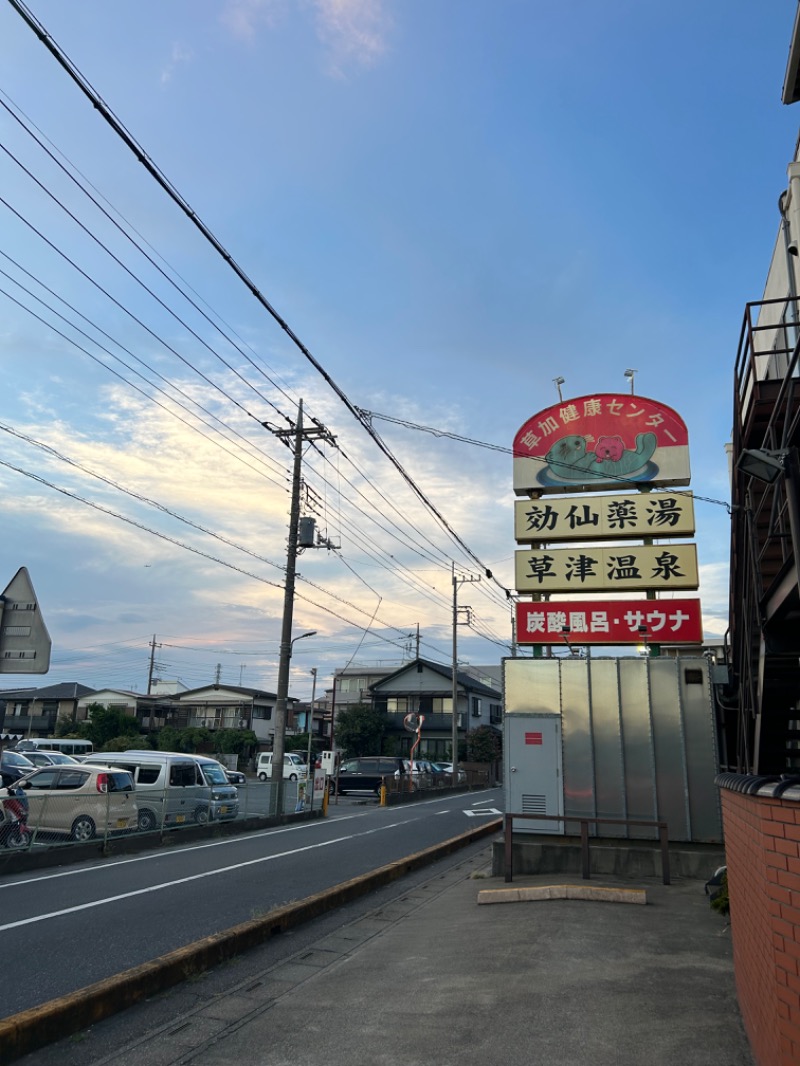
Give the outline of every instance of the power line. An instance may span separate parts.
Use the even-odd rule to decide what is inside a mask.
[[[479,566],[486,577],[493,581],[509,596],[509,591],[502,586],[426,495],[376,432],[360,414],[357,408],[253,282],[243,269],[144,150],[90,83],[21,0],[8,1],[91,103],[93,107],[123,142],[162,189],[186,216],[321,376],[353,416],[366,431],[420,500],[436,518],[442,527],[475,564]]]

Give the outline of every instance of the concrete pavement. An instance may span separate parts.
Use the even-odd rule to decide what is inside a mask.
[[[276,962],[269,945],[248,952],[245,975],[212,974],[70,1039],[19,1060],[25,1066],[88,1064],[95,1066],[231,1066],[298,1066],[415,1066],[428,1063],[450,1066],[753,1066],[735,998],[728,922],[710,909],[701,881],[679,879],[665,887],[656,878],[636,880],[592,879],[591,886],[645,890],[646,906],[633,906],[593,899],[554,898],[479,906],[478,892],[506,888],[501,878],[492,877],[489,844],[473,844],[458,859],[443,860],[377,894],[372,905],[346,925],[312,923],[300,949]],[[587,883],[563,874],[514,878],[514,888]]]

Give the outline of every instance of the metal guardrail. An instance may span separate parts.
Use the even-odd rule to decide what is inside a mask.
[[[632,826],[643,826],[658,829],[661,855],[662,873],[662,884],[667,885],[671,884],[667,825],[666,821],[642,820],[535,814],[508,813],[504,814],[504,866],[505,882],[510,883],[513,879],[512,840],[514,819],[533,820],[537,821],[576,822],[580,823],[582,874],[582,878],[588,880],[591,876],[590,865],[589,824],[606,824]]]

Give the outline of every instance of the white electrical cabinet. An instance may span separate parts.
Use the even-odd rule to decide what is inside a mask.
[[[506,715],[505,720],[505,810],[510,813],[556,816],[564,814],[561,721],[560,715],[522,712]],[[514,832],[526,832],[564,834],[564,822],[533,819],[521,819],[514,822]]]

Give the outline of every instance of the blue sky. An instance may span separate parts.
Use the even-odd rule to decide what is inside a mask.
[[[552,378],[564,376],[564,398],[627,389],[623,370],[636,368],[636,392],[674,407],[689,425],[694,493],[726,501],[733,362],[745,303],[761,297],[797,131],[797,115],[779,102],[794,12],[791,4],[574,2],[447,0],[118,0],[114,3],[31,0],[30,10],[356,406],[509,449],[518,426],[557,399]],[[307,455],[304,472],[319,525],[341,549],[303,552],[293,632],[318,631],[295,647],[290,694],[307,698],[315,666],[321,687],[348,661],[397,663],[419,624],[422,654],[445,663],[450,659],[451,559],[464,577],[480,570],[419,502],[336,395],[112,132],[9,4],[0,5],[0,271],[0,326],[3,529],[0,586],[27,565],[54,641],[49,675],[3,675],[2,687],[62,681],[145,688],[151,637],[157,635],[157,673],[195,686],[213,680],[276,687],[288,505],[289,452],[258,423],[293,417],[298,399],[335,435],[338,447]],[[373,424],[410,475],[496,581],[472,582],[459,597],[474,608],[474,626],[459,628],[459,654],[470,663],[497,662],[511,636],[503,587],[513,588],[511,456],[376,420]],[[705,634],[718,640],[726,629],[729,516],[722,505],[697,501],[698,542]],[[27,126],[65,157],[104,205],[194,297],[193,307],[88,200],[29,136]],[[98,361],[15,304],[11,297],[57,321],[14,283],[22,283],[94,337],[58,326]],[[98,341],[144,375],[138,379],[97,345]],[[63,214],[60,201],[95,237]]]

